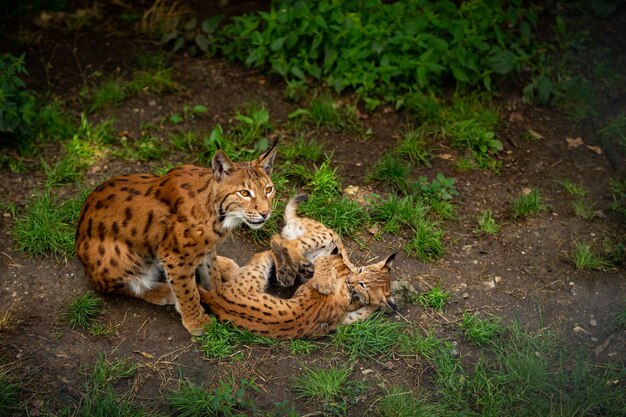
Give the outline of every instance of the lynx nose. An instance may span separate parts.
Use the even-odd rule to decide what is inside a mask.
[[[271,211],[266,211],[258,212],[265,221],[271,215],[272,211],[270,210]]]

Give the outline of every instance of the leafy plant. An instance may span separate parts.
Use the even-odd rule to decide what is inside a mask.
[[[166,45],[170,45],[172,52],[177,52],[185,48],[187,53],[193,56],[201,53],[214,55],[217,49],[218,41],[217,42],[216,32],[223,17],[222,15],[217,15],[200,22],[196,18],[192,18],[185,22],[180,16],[173,17],[172,27],[168,32],[164,34],[161,40],[161,44]]]
[[[17,57],[7,53],[0,56],[0,133],[14,135],[16,139],[21,139],[28,138],[33,134],[32,127],[33,123],[36,118],[36,107],[37,101],[34,93],[28,90],[20,77],[28,74],[24,62],[25,55]]]
[[[231,382],[221,380],[216,388],[212,391],[207,390],[207,388],[201,386],[197,386],[187,382],[182,384],[179,390],[169,395],[168,401],[174,410],[177,416],[184,417],[222,416],[227,417],[241,416],[250,411],[254,412],[256,408],[253,402],[245,398],[249,390],[258,391],[258,387],[253,380],[240,379],[238,388]]]
[[[338,92],[350,87],[363,97],[381,96],[387,98],[397,97],[413,90],[415,85],[420,89],[435,88],[446,78],[454,79],[460,85],[480,85],[490,88],[493,73],[504,74],[521,69],[528,58],[527,51],[531,43],[531,27],[536,23],[536,15],[533,9],[523,9],[518,2],[505,5],[481,2],[455,4],[417,0],[387,3],[376,0],[335,2],[328,0],[309,2],[283,0],[275,3],[269,11],[252,15],[236,16],[221,32],[225,39],[220,46],[223,54],[251,66],[270,70],[289,80],[323,79]],[[416,59],[405,60],[406,55]]]
[[[172,124],[176,125],[192,120],[200,115],[207,113],[208,110],[206,106],[202,105],[195,105],[191,106],[186,104],[183,107],[182,113],[175,113],[170,116],[169,120]]]
[[[409,167],[391,154],[387,154],[378,159],[369,175],[369,179],[380,182],[388,186],[393,190],[403,193],[407,193],[408,183]]]
[[[290,351],[291,355],[310,355],[315,348],[315,345],[311,342],[306,340],[298,339],[291,339],[290,342]]]

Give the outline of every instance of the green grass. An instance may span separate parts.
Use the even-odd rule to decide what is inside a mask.
[[[302,374],[296,378],[293,384],[294,389],[300,396],[308,399],[321,401],[325,404],[338,403],[349,388],[349,378],[352,371],[351,367],[345,367],[343,368],[313,369],[309,368],[304,368]]]
[[[145,135],[132,140],[123,140],[121,149],[116,151],[114,154],[128,160],[149,161],[162,159],[166,152],[161,139],[151,135]]]
[[[391,154],[387,154],[377,160],[368,176],[370,180],[376,181],[381,183],[388,187],[391,190],[405,194],[408,188],[408,177],[410,173],[410,168],[403,162]]]
[[[244,346],[255,345],[272,346],[278,343],[276,340],[253,334],[245,330],[238,329],[228,323],[224,324],[221,323],[213,316],[210,321],[204,328],[205,334],[196,337],[195,340],[199,343],[199,348],[207,358],[224,358],[235,354]]]
[[[89,292],[75,299],[70,305],[69,305],[65,314],[65,317],[69,325],[72,329],[79,328],[85,330],[90,328],[94,325],[97,318],[103,310],[102,300],[93,293]]]
[[[170,53],[162,50],[152,51],[144,51],[142,50],[137,53],[135,57],[135,61],[141,69],[154,69],[167,68],[171,57]]]
[[[463,314],[463,318],[460,326],[463,331],[465,338],[470,342],[478,346],[483,346],[494,340],[497,337],[503,334],[504,328],[501,324],[501,319],[496,317],[484,319],[479,318],[477,315],[468,313],[467,312]]]
[[[126,85],[126,91],[132,94],[146,93],[150,93],[159,95],[168,92],[178,91],[181,87],[173,78],[172,69],[159,67],[159,68],[140,70],[134,72],[133,77]]]
[[[416,394],[404,388],[398,387],[390,387],[382,398],[376,402],[376,411],[378,416],[385,417],[448,417],[448,411],[443,405],[430,402],[429,398],[425,395]]]
[[[324,128],[333,131],[341,130],[345,126],[347,122],[342,111],[341,105],[334,100],[330,95],[320,95],[310,100],[308,112],[308,117],[317,128]]]
[[[12,412],[16,411],[19,405],[20,401],[19,397],[20,389],[16,384],[5,375],[0,375],[0,414],[6,416],[13,415]]]
[[[197,146],[202,142],[196,133],[192,131],[187,131],[185,132],[177,132],[173,133],[169,136],[169,140],[175,149],[186,153],[193,154]]]
[[[443,230],[439,229],[436,223],[425,217],[414,222],[413,227],[413,234],[409,241],[405,244],[404,249],[406,253],[419,259],[424,262],[431,262],[441,258],[445,252],[443,240]]]
[[[399,143],[394,150],[394,153],[403,158],[409,161],[416,166],[431,166],[430,157],[431,159],[431,151],[428,145],[428,139],[429,131],[428,127],[425,125],[419,128],[409,127],[403,132]]]
[[[492,235],[496,235],[500,230],[501,226],[497,222],[493,215],[492,211],[488,209],[480,214],[477,221],[478,227],[477,231]]]
[[[309,356],[316,348],[315,344],[309,341],[300,339],[292,339],[289,343],[290,354],[295,356],[300,355]]]
[[[449,298],[450,294],[446,291],[438,284],[431,288],[430,290],[417,295],[415,299],[418,303],[425,307],[432,308],[439,311],[442,311],[445,305],[446,300]]]
[[[568,179],[564,179],[561,183],[565,191],[572,196],[580,198],[585,198],[589,191],[585,189],[583,185],[573,182]]]
[[[303,216],[310,217],[319,221],[336,232],[345,237],[350,236],[362,228],[368,221],[368,216],[366,211],[360,204],[341,195],[333,196],[313,193],[306,202],[300,205],[301,212]]]
[[[83,391],[84,395],[79,405],[73,410],[71,415],[75,415],[85,417],[144,417],[155,416],[156,414],[132,403],[126,398],[117,394],[113,386],[123,379],[127,379],[135,375],[138,365],[130,361],[121,359],[110,362],[100,353],[89,376],[88,381]]]
[[[516,217],[520,218],[532,216],[537,215],[546,210],[546,207],[540,195],[539,191],[532,189],[529,193],[525,194],[521,194],[513,203],[514,212]]]
[[[23,215],[17,217],[13,230],[17,249],[33,257],[47,255],[66,258],[74,254],[75,225],[81,207],[86,198],[88,193],[85,191],[64,202],[58,202],[48,191],[37,195],[30,201]]]
[[[619,144],[623,149],[626,149],[626,112],[618,115],[609,121],[600,129],[596,132],[598,136],[605,144],[612,142]]]
[[[237,388],[233,382],[221,380],[215,389],[211,391],[202,386],[197,386],[187,382],[183,383],[179,389],[169,395],[167,400],[177,417],[196,417],[217,416],[230,417],[248,415],[256,411],[254,403],[246,398],[248,390],[258,391],[258,387],[253,380],[241,379]]]
[[[373,357],[381,355],[390,355],[397,343],[400,336],[403,324],[391,321],[381,314],[377,314],[364,321],[351,324],[338,326],[337,332],[331,337],[333,344],[344,351],[348,352],[350,356],[354,358]]]
[[[101,109],[104,107],[120,103],[128,98],[127,89],[127,82],[123,79],[119,77],[113,77],[105,80],[93,88],[90,94],[92,103],[89,109],[91,113]]]
[[[583,198],[576,198],[572,203],[572,207],[576,216],[583,218],[585,220],[589,220],[593,218],[595,214],[593,208],[593,204],[589,202]]]
[[[611,179],[609,182],[609,190],[611,193],[613,200],[609,207],[613,211],[619,213],[622,217],[626,217],[626,179],[621,180],[617,180]]]
[[[605,271],[611,269],[613,266],[611,262],[594,252],[589,245],[582,243],[576,242],[572,261],[577,269],[581,270],[586,269]]]
[[[298,134],[294,140],[280,145],[280,153],[281,157],[288,161],[303,161],[318,162],[323,159],[325,155],[324,148],[324,144],[312,138],[308,138],[303,134]]]

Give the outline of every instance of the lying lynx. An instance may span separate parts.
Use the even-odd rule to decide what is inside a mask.
[[[171,170],[163,176],[148,174],[131,174],[112,178],[95,189],[87,199],[80,213],[75,246],[78,255],[94,288],[103,292],[115,292],[137,297],[156,304],[175,304],[182,317],[183,326],[192,334],[201,333],[202,327],[209,319],[201,305],[194,275],[197,268],[203,286],[208,287],[210,281],[219,281],[219,271],[215,266],[216,247],[229,231],[242,222],[255,229],[261,227],[270,216],[275,191],[270,176],[276,152],[274,147],[255,160],[238,163],[233,162],[219,149],[212,158],[212,168],[185,165]],[[168,282],[158,282],[164,270]]]
[[[221,321],[228,321],[249,331],[278,339],[319,337],[335,330],[338,324],[347,324],[366,319],[380,307],[386,305],[397,310],[390,295],[390,270],[395,254],[381,262],[361,268],[354,268],[347,262],[345,253],[339,254],[339,249],[333,242],[338,235],[314,220],[298,217],[294,211],[300,197],[290,202],[286,211],[286,224],[282,238],[275,236],[272,242],[272,250],[254,255],[247,265],[240,267],[232,260],[221,256],[216,259],[223,278],[214,288],[201,294],[202,302],[208,305],[212,313]],[[281,269],[280,262],[286,258],[287,252],[299,260],[291,264],[295,270],[314,271],[312,278],[298,288],[292,298],[284,299],[268,294],[266,288],[273,271]],[[291,236],[293,230],[299,231]]]

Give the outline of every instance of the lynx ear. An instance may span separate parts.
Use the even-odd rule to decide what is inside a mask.
[[[381,262],[382,265],[383,263],[383,268],[385,268],[390,269],[397,254],[398,253],[393,253],[387,257],[385,261]]]
[[[270,149],[260,156],[256,161],[262,168],[268,176],[271,175],[273,168],[273,164],[276,154],[276,146],[278,141],[275,141]]]
[[[226,155],[222,150],[217,150],[214,155],[212,159],[212,163],[213,173],[215,178],[219,183],[224,177],[232,174],[234,169],[234,164]]]

